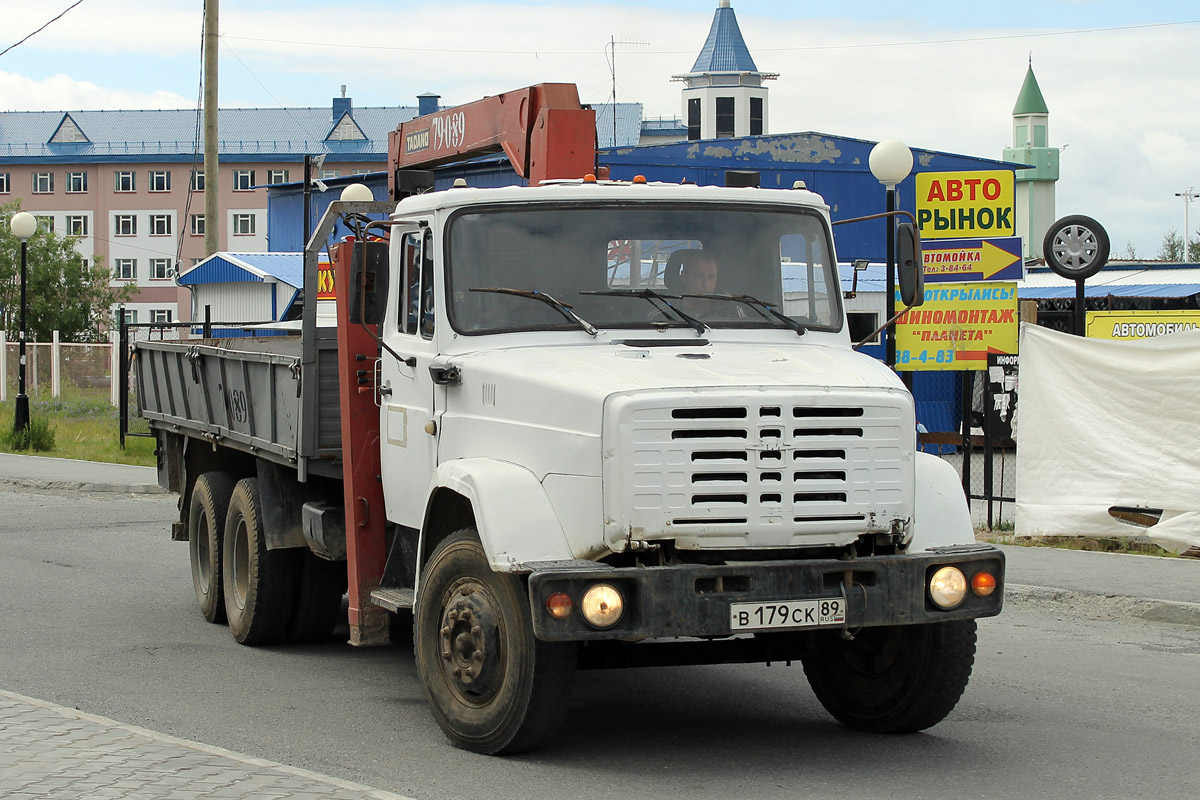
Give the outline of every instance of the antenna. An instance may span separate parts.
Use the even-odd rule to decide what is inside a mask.
[[[616,88],[617,88],[615,55],[619,47],[626,51],[648,47],[650,43],[644,40],[634,39],[628,39],[616,40],[614,36],[610,36],[610,42],[605,44],[606,57],[609,62],[612,88],[611,97],[611,102],[613,129],[613,135],[612,146],[617,146],[617,101]]]

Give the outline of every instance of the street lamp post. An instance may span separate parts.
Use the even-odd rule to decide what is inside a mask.
[[[895,282],[896,278],[895,251],[895,232],[896,186],[910,174],[913,164],[913,157],[910,149],[900,141],[886,140],[874,145],[869,156],[869,166],[874,177],[884,185],[886,192],[886,267],[886,319],[890,320],[895,314]],[[886,361],[888,366],[894,367],[896,362],[896,341],[894,328],[887,331]]]
[[[27,241],[37,230],[37,219],[29,212],[19,212],[12,217],[9,224],[11,232],[21,240],[20,295],[20,322],[19,345],[18,390],[15,407],[14,432],[20,433],[29,427],[30,421],[28,398],[26,392],[26,346],[27,336],[26,317],[27,253]]]
[[[1191,202],[1198,197],[1200,197],[1200,193],[1197,193],[1194,187],[1190,187],[1183,192],[1179,193],[1175,193],[1175,196],[1184,198],[1185,221],[1183,235],[1183,250],[1181,262],[1187,263],[1189,259],[1189,247],[1190,243],[1189,220],[1189,207]]]

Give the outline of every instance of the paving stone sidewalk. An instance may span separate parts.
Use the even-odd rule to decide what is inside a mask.
[[[58,799],[65,800],[275,800],[410,800],[399,795],[312,772],[165,735],[10,692],[0,691],[0,796],[8,800]]]

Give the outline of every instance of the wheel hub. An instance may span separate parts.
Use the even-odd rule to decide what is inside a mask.
[[[481,584],[469,582],[455,587],[444,605],[439,634],[439,653],[443,669],[448,683],[462,699],[473,704],[484,702],[492,697],[500,686],[503,670],[497,610],[489,592]]]

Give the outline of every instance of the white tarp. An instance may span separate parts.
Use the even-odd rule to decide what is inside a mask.
[[[1082,338],[1023,323],[1020,336],[1020,440],[1017,453],[1015,534],[1019,536],[1147,536],[1164,548],[1178,552],[1200,545],[1200,330],[1130,342]],[[1117,520],[1108,511],[1113,507],[1162,510],[1161,521],[1148,528],[1138,528]]]

